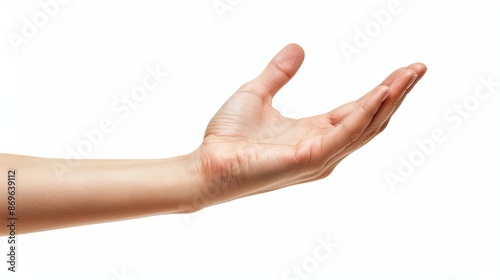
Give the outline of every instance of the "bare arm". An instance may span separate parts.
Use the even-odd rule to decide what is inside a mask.
[[[54,166],[67,167],[65,160],[4,154],[0,154],[1,183],[7,182],[8,170],[15,169],[15,196],[16,234],[119,220],[159,214],[189,212],[195,210],[188,207],[192,205],[191,198],[195,190],[202,185],[202,179],[196,165],[193,154],[168,159],[148,160],[107,160],[95,159],[83,160],[77,167],[73,167],[62,177],[54,170]],[[6,197],[8,193],[5,187],[2,192],[0,219],[6,222],[8,214]],[[0,228],[0,235],[8,235],[6,226]]]

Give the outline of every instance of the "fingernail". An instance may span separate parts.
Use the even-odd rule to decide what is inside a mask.
[[[406,89],[410,88],[414,83],[418,76],[418,74],[415,74],[410,81],[407,86]]]
[[[380,106],[381,103],[386,99],[389,94],[389,88],[387,87],[384,89],[378,88],[374,89],[372,93],[368,99],[366,100],[364,105],[363,106],[371,107]]]
[[[382,102],[386,100],[390,93],[391,89],[391,88],[388,87],[383,96],[382,101]]]

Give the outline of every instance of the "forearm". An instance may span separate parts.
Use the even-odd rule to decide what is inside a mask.
[[[0,186],[5,186],[0,189],[0,218],[5,224],[8,215],[7,188],[7,173],[9,169],[16,169],[16,190],[15,195],[16,205],[15,216],[17,217],[16,228],[17,233],[24,233],[134,218],[160,214],[188,212],[195,210],[188,207],[192,204],[192,198],[203,181],[199,173],[195,153],[167,159],[141,160],[108,160],[94,159],[82,160],[76,167],[67,167],[65,160],[14,155],[0,154]],[[67,168],[63,176],[57,173],[54,166]],[[0,235],[7,235],[7,227],[0,227]]]

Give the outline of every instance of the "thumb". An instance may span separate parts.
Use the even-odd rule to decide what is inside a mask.
[[[270,101],[275,94],[293,77],[300,67],[304,59],[304,51],[298,44],[289,44],[276,54],[260,75],[251,81],[242,86],[238,91],[248,91],[258,95],[267,101]]]

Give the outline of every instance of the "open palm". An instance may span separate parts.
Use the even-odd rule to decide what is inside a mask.
[[[265,192],[287,186],[320,179],[328,176],[339,162],[349,154],[366,143],[383,130],[405,96],[426,71],[425,65],[418,63],[396,70],[378,86],[357,100],[343,105],[327,113],[307,118],[295,119],[283,117],[272,105],[272,98],[294,75],[300,67],[304,58],[304,53],[301,47],[291,43],[278,53],[258,77],[239,88],[226,102],[215,115],[207,126],[203,142],[199,148],[202,172],[208,183],[206,192],[216,194],[216,200],[207,204],[214,204],[244,196]]]

